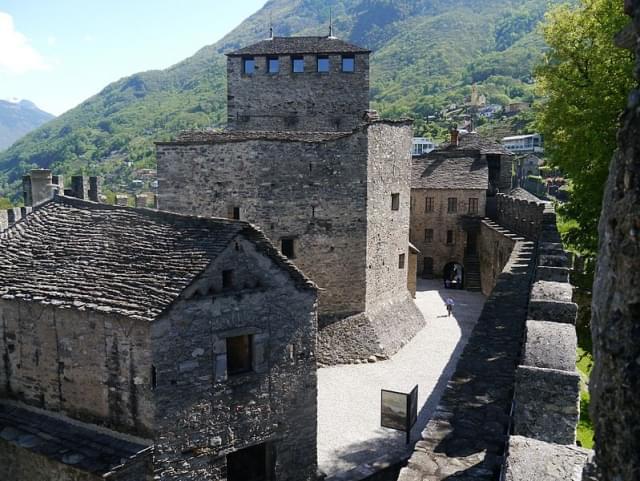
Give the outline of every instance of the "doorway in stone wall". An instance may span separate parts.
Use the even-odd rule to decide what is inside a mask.
[[[423,278],[428,279],[433,278],[434,261],[433,258],[429,257],[425,257],[423,261],[423,265],[422,276]]]
[[[267,443],[263,443],[233,452],[227,455],[227,481],[271,481],[275,479],[274,472],[274,458],[271,446]]]
[[[464,281],[464,270],[463,266],[459,263],[455,262],[450,262],[445,265],[443,272],[443,279],[445,288],[453,288],[462,289]]]

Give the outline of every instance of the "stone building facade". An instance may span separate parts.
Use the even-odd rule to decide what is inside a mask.
[[[313,480],[316,472],[316,287],[274,248],[262,233],[246,222],[200,218],[89,202],[74,198],[58,196],[35,207],[33,211],[0,235],[0,479],[20,480],[42,479],[86,480],[113,479],[129,481],[152,480]]]
[[[477,260],[478,235],[480,219],[485,216],[488,175],[487,162],[480,158],[460,157],[445,154],[438,154],[414,158],[413,167],[411,197],[411,241],[421,252],[418,263],[418,272],[424,277],[444,276],[450,278],[452,274],[452,265],[464,266],[466,261],[473,257]],[[474,279],[479,283],[480,279]]]
[[[236,130],[281,131],[314,131],[318,132],[349,131],[360,125],[363,113],[369,108],[369,51],[330,36],[326,37],[275,37],[227,54],[228,104],[228,126]]]
[[[159,209],[208,216],[239,218],[257,224],[291,260],[319,286],[320,358],[325,363],[342,362],[376,355],[391,355],[420,329],[424,323],[407,290],[409,247],[408,243],[412,128],[410,121],[382,121],[368,114],[368,52],[332,38],[275,38],[238,51],[229,55],[229,127],[226,131],[185,132],[172,142],[157,142]],[[327,55],[329,72],[291,72],[286,60],[295,58],[305,52],[305,66]],[[298,127],[282,124],[280,109],[292,104],[301,115]],[[278,59],[280,71],[269,76],[262,65],[275,55]],[[353,72],[341,72],[341,56],[354,59]],[[245,60],[251,59],[253,72],[242,75]],[[250,107],[259,114],[253,116],[241,113]],[[233,119],[249,117],[241,126]],[[336,115],[344,120],[336,125]]]

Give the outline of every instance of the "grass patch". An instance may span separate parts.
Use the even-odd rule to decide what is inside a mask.
[[[581,375],[582,379],[580,397],[580,417],[577,429],[577,440],[583,448],[592,449],[594,444],[594,432],[589,410],[590,400],[590,395],[588,389],[588,383],[593,365],[591,332],[588,321],[590,317],[590,307],[591,295],[588,293],[577,291],[574,300],[579,306],[580,315],[576,326],[578,342],[577,355],[577,368]],[[587,322],[584,321],[586,317]]]

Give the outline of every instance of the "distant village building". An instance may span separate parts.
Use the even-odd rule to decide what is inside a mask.
[[[244,221],[201,218],[90,202],[60,195],[34,207],[33,212],[0,234],[0,386],[0,479],[18,481],[61,479],[89,481],[196,480],[316,480],[316,286],[280,254],[260,231]],[[30,183],[33,189],[52,192],[55,186]]]
[[[369,51],[331,37],[275,37],[228,54],[229,127],[224,131],[186,131],[171,142],[157,142],[159,208],[171,211],[247,220],[260,226],[269,238],[319,286],[320,345],[317,356],[325,363],[345,362],[377,354],[390,355],[424,326],[424,321],[408,292],[409,218],[412,130],[411,121],[385,121],[369,110]]]
[[[412,156],[419,156],[430,152],[436,149],[438,145],[432,140],[422,137],[414,137],[412,141]]]
[[[544,151],[542,137],[541,135],[537,133],[530,134],[504,137],[501,141],[502,145],[508,150],[514,153],[520,154],[521,153],[543,153]]]
[[[513,115],[518,113],[527,111],[531,110],[531,103],[527,102],[514,102],[509,104],[504,107],[504,113]]]

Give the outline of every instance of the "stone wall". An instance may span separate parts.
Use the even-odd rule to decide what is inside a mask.
[[[226,480],[227,454],[265,442],[269,444],[274,465],[275,479],[286,481],[311,481],[316,473],[316,405],[317,401],[316,374],[316,294],[314,289],[298,290],[288,276],[269,259],[254,250],[254,245],[240,238],[218,257],[214,263],[152,327],[154,365],[157,373],[157,387],[154,392],[157,434],[155,442],[156,480]],[[251,335],[252,365],[249,371],[236,375],[227,373],[227,337]],[[222,289],[220,271],[233,268],[233,288]]]
[[[469,198],[478,199],[478,212],[475,216],[484,217],[486,205],[486,190],[413,189],[411,193],[411,241],[421,252],[418,261],[418,275],[423,275],[425,263],[424,258],[433,258],[433,276],[442,276],[446,263],[453,262],[463,264],[467,242],[467,234],[463,228],[461,218],[469,214]],[[448,198],[457,198],[457,213],[448,213]],[[433,212],[426,212],[426,198],[433,198]],[[447,230],[453,231],[453,244],[447,244]],[[429,242],[426,236],[426,229],[433,229],[433,240]]]
[[[568,269],[569,259],[560,243],[555,242],[558,237],[555,215],[552,208],[546,207],[537,252],[537,265],[535,279],[530,295],[522,359],[517,369],[514,394],[513,427],[505,469],[508,481],[524,481],[549,476],[549,465],[557,466],[553,476],[544,479],[556,480],[573,479],[574,473],[580,472],[589,452],[576,448],[576,429],[579,417],[579,398],[581,378],[576,369],[577,338],[575,328],[577,305],[572,302],[572,287],[563,271],[555,273],[554,269]]]
[[[150,402],[150,382],[151,368],[148,324],[117,316],[76,309],[61,309],[36,303],[7,299],[6,295],[0,303],[0,397],[9,397],[50,411],[63,412],[74,418],[108,426],[126,432],[147,435],[152,430],[153,412]]]
[[[502,272],[509,259],[517,241],[524,239],[488,219],[484,219],[481,224],[478,246],[478,252],[480,260],[481,287],[484,295],[489,296],[495,287],[498,277]]]
[[[371,310],[382,304],[406,297],[409,248],[408,237],[410,220],[412,127],[410,123],[395,125],[376,123],[369,126],[367,130],[368,148],[367,176],[366,261],[366,311]],[[397,211],[392,208],[392,195],[398,195]]]
[[[279,56],[280,64],[279,72],[275,74],[267,73],[266,56],[255,56],[256,72],[250,76],[243,73],[241,57],[229,57],[227,63],[228,95],[228,127],[237,130],[279,131],[301,130],[322,132],[329,131],[350,131],[362,123],[362,118],[369,105],[369,54],[355,54],[356,65],[353,73],[341,72],[341,55],[329,55],[330,73],[317,73],[316,55],[304,55],[305,69],[304,73],[292,73],[291,56],[285,55]]]
[[[359,131],[339,140],[323,142],[255,141],[193,145],[167,144],[158,145],[159,209],[175,212],[217,217],[228,217],[230,208],[239,207],[241,218],[259,226],[278,248],[282,238],[294,238],[295,264],[321,288],[319,301],[320,315],[342,318],[365,311],[367,220],[367,136],[365,131]]]
[[[507,228],[530,239],[537,240],[541,231],[542,224],[545,207],[549,203],[541,202],[533,202],[515,198],[504,194],[497,194],[496,198],[497,204],[497,216],[495,220],[502,226]]]
[[[595,363],[590,382],[591,410],[595,431],[595,457],[599,470],[597,476],[599,480],[633,481],[639,479],[640,472],[640,362],[640,205],[640,90],[636,88],[629,93],[627,108],[622,116],[618,136],[618,149],[610,165],[599,226],[599,250],[593,292],[591,329],[593,341]],[[625,11],[634,18],[626,30],[627,43],[636,55],[635,78],[640,80],[640,0],[625,0]]]
[[[32,211],[32,207],[18,207],[14,208],[0,210],[0,234],[10,226],[21,220],[27,216]]]

